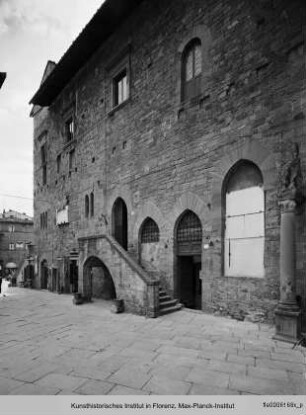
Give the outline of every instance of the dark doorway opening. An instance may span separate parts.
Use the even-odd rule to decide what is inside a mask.
[[[201,263],[202,227],[200,220],[196,214],[189,210],[186,210],[179,219],[176,227],[175,246],[176,255],[175,258],[175,279],[174,283],[176,295],[185,307],[193,309],[202,309],[202,282],[200,278]]]
[[[178,277],[179,293],[180,301],[185,307],[193,309],[201,309],[201,305],[202,289],[200,277],[201,263],[197,256],[177,256]]]
[[[112,216],[112,232],[114,237],[119,244],[126,250],[128,245],[128,225],[127,208],[125,202],[119,197],[115,202],[113,207]]]
[[[74,293],[78,292],[78,269],[77,260],[71,260],[69,268],[70,282],[72,293]]]
[[[116,298],[116,292],[114,283],[111,275],[108,269],[99,258],[95,257],[91,257],[84,263],[84,292],[85,296],[89,299],[94,298],[99,298],[107,300],[111,300]]]
[[[48,270],[47,261],[45,260],[44,259],[41,263],[41,289],[47,289],[48,285]]]

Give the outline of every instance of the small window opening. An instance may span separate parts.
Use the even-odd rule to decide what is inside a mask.
[[[85,197],[85,217],[88,218],[89,216],[89,197],[87,194]]]
[[[125,68],[119,75],[114,78],[114,106],[120,105],[123,102],[128,99],[128,91],[127,72]]]
[[[70,171],[73,170],[75,162],[75,151],[74,149],[70,151],[69,154],[69,169]]]
[[[95,193],[91,192],[90,197],[90,216],[93,217],[94,215],[94,194]]]
[[[74,139],[74,121],[72,117],[68,119],[65,125],[66,131],[66,141],[69,142]]]

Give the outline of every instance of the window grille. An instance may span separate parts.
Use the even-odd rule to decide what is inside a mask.
[[[141,243],[150,243],[159,242],[160,237],[159,234],[159,230],[158,226],[154,220],[150,218],[148,218],[143,225],[141,235]]]
[[[187,211],[182,217],[178,226],[177,233],[177,242],[197,242],[202,240],[202,226],[200,221],[198,217],[191,211]]]

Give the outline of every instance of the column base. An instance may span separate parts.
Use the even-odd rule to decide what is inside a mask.
[[[283,310],[281,304],[275,312],[276,329],[276,333],[273,337],[273,339],[277,340],[291,343],[295,343],[300,337],[301,331],[301,312],[297,311]]]

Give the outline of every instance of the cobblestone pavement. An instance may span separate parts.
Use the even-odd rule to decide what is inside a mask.
[[[270,395],[306,395],[305,376],[305,348],[292,349],[292,345],[272,340],[273,327],[207,315],[198,311],[184,310],[155,319],[151,319],[126,313],[114,314],[110,311],[111,303],[100,300],[79,306],[73,305],[71,296],[27,289],[13,288],[9,296],[0,298],[0,395],[149,395],[239,395],[247,394]]]

